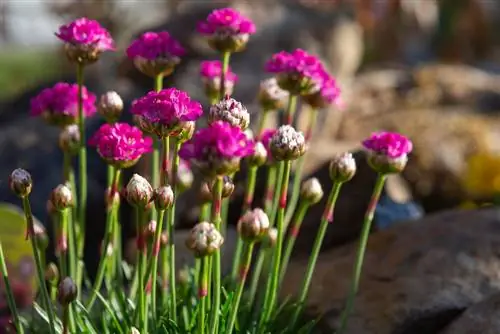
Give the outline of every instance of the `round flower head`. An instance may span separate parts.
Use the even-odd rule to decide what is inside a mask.
[[[255,142],[254,146],[254,150],[253,154],[249,155],[246,159],[248,162],[249,166],[253,167],[257,167],[261,166],[265,164],[267,160],[267,156],[268,156],[266,147],[262,143],[262,142],[257,141],[259,142]]]
[[[201,172],[208,177],[227,175],[237,171],[239,168],[240,159],[252,154],[254,149],[252,140],[248,140],[239,127],[235,127],[225,122],[217,121],[206,128],[200,129],[194,134],[193,138],[184,144],[179,152],[180,157],[186,160],[190,160],[193,164],[200,168]]]
[[[9,186],[12,191],[16,195],[21,198],[27,197],[31,192],[33,183],[32,178],[30,173],[23,169],[17,167],[11,174],[9,178]]]
[[[270,147],[271,140],[274,135],[277,131],[276,129],[267,129],[262,132],[260,140],[266,150],[267,154],[267,160],[272,163],[273,163],[273,158]]]
[[[332,160],[329,167],[329,172],[331,179],[335,182],[346,182],[352,179],[355,174],[357,169],[355,160],[351,153],[346,152],[339,154],[335,155]]]
[[[202,34],[208,36],[209,40],[209,45],[215,50],[221,52],[237,52],[242,50],[246,45],[250,35],[254,34],[256,30],[254,23],[249,19],[234,9],[230,8],[224,8],[220,9],[217,9],[211,12],[205,21],[198,23],[197,30]]]
[[[318,109],[324,108],[332,104],[341,105],[340,92],[340,88],[337,83],[335,79],[326,72],[323,72],[322,76],[323,78],[320,89],[312,94],[303,97],[305,103],[309,104],[312,107]]]
[[[59,146],[62,151],[71,155],[77,154],[81,144],[79,128],[77,124],[73,124],[67,126],[63,128],[59,135]]]
[[[217,61],[202,61],[200,69],[200,74],[202,81],[204,85],[206,96],[211,100],[217,99],[218,95],[220,91],[222,66],[222,62],[215,60]],[[234,86],[238,78],[236,74],[232,72],[229,66],[225,76],[224,87],[224,95],[231,95],[233,92]]]
[[[380,173],[397,173],[402,172],[407,163],[408,157],[407,155],[412,151],[412,142],[406,137],[398,133],[386,132],[380,132],[371,134],[371,137],[363,141],[363,146],[369,151],[368,162],[373,169]]]
[[[133,166],[143,154],[151,151],[152,147],[152,140],[148,137],[143,137],[143,133],[137,128],[126,123],[116,123],[112,124],[103,124],[90,140],[89,144],[96,147],[99,154],[107,163],[119,168],[127,168]]]
[[[178,41],[171,37],[169,33],[165,31],[161,32],[147,32],[143,34],[137,39],[132,42],[126,51],[127,55],[134,63],[137,69],[143,73],[151,77],[155,77],[159,75],[168,75],[172,73],[176,65],[180,64],[180,57],[184,55],[185,51]]]
[[[265,67],[266,71],[277,75],[277,81],[279,86],[291,94],[298,95],[309,95],[319,90],[323,79],[323,66],[318,58],[301,49],[297,49],[291,53],[283,51],[273,55],[271,59],[266,63]]]
[[[40,116],[46,120],[50,124],[62,127],[68,125],[77,123],[78,117],[78,85],[60,82],[49,88],[44,89],[35,97],[31,101],[31,105],[30,116]],[[83,112],[86,118],[92,116],[96,111],[95,103],[96,99],[95,95],[87,91],[86,87],[82,87],[83,107]]]
[[[215,225],[207,222],[201,222],[194,226],[186,240],[186,244],[187,248],[194,252],[195,257],[202,257],[207,256],[212,254],[216,251],[223,245],[224,239],[217,229],[216,229]]]
[[[95,62],[103,51],[114,50],[114,42],[109,32],[98,23],[97,21],[86,18],[80,18],[68,24],[61,26],[56,34],[59,39],[65,42],[66,54],[69,60],[76,63],[85,64],[89,64]]]
[[[273,158],[278,161],[287,160],[294,160],[298,158],[304,154],[306,150],[306,146],[305,139],[302,133],[295,130],[292,126],[288,125],[282,125],[276,132],[272,137],[270,143],[270,148]]]
[[[113,91],[108,91],[100,97],[98,105],[98,111],[105,120],[109,123],[113,123],[117,121],[121,115],[124,107],[123,101],[119,94]]]
[[[226,95],[223,99],[216,104],[210,107],[210,111],[208,116],[208,120],[209,124],[213,123],[217,121],[223,121],[229,123],[230,125],[239,127],[242,130],[246,130],[250,122],[250,116],[245,106],[244,106],[239,102],[232,98]]]
[[[258,100],[261,107],[264,112],[267,111],[277,110],[284,107],[289,96],[288,91],[282,89],[278,84],[277,80],[275,77],[263,80],[260,84],[260,88],[258,96]]]
[[[195,121],[202,115],[202,108],[200,103],[192,100],[186,92],[174,88],[170,88],[156,92],[152,91],[143,97],[136,100],[132,103],[131,113],[136,115],[136,120],[143,131],[153,133],[160,137],[173,136],[179,135],[182,131],[186,122]]]
[[[270,226],[269,218],[265,212],[261,208],[257,208],[247,212],[242,216],[238,222],[237,229],[240,236],[244,239],[250,241],[256,241],[262,238],[267,233]]]
[[[301,198],[311,204],[315,204],[319,202],[322,198],[324,193],[321,184],[317,178],[313,177],[305,181],[302,185],[300,192]]]

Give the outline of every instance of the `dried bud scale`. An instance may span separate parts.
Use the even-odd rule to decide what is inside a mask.
[[[270,228],[267,232],[263,237],[262,242],[263,247],[267,248],[271,248],[275,247],[277,240],[277,236],[278,232],[276,228]]]
[[[287,91],[282,89],[278,84],[276,78],[269,78],[261,82],[258,96],[258,100],[261,107],[264,112],[281,109],[285,107],[289,94]]]
[[[52,284],[58,281],[59,279],[59,271],[57,265],[54,263],[52,262],[48,264],[45,271],[45,280],[51,283]]]

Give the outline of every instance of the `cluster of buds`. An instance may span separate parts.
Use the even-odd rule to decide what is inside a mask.
[[[276,161],[280,161],[287,160],[285,161],[295,160],[302,156],[306,150],[306,144],[305,139],[302,133],[295,130],[292,126],[288,125],[281,125],[271,138],[270,143],[270,149],[273,157]]]
[[[224,239],[220,233],[216,228],[215,225],[207,222],[200,222],[192,228],[191,232],[186,240],[186,246],[194,253],[195,257],[202,257],[210,255],[219,250],[223,243]]]
[[[223,121],[228,123],[232,126],[239,127],[243,131],[247,129],[250,123],[250,116],[248,112],[246,107],[239,102],[232,98],[226,95],[223,99],[211,107],[209,112],[208,119],[209,124],[213,123],[217,121]]]

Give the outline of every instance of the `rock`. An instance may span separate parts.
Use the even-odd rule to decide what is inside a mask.
[[[486,209],[474,211],[450,211],[428,216],[418,221],[398,226],[373,234],[369,240],[360,287],[346,334],[436,334],[469,306],[500,290],[498,271],[500,264],[497,250],[500,246],[500,209]],[[314,273],[307,303],[307,315],[314,317],[322,313],[321,327],[324,333],[331,333],[335,331],[348,292],[357,245],[353,243],[321,254]],[[292,261],[282,288],[282,296],[293,294],[300,288],[307,262],[304,258],[299,261]]]
[[[500,295],[497,294],[481,302],[470,307],[455,320],[444,330],[439,334],[496,334],[500,332]]]

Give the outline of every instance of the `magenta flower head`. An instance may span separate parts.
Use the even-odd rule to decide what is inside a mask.
[[[267,72],[274,73],[277,77],[278,85],[283,89],[294,95],[309,95],[319,90],[324,79],[323,76],[324,71],[323,66],[318,58],[301,49],[297,49],[291,53],[284,51],[274,54],[270,60],[266,63],[265,68]]]
[[[326,107],[332,104],[341,105],[340,88],[335,79],[331,76],[325,71],[322,74],[322,81],[319,90],[318,90],[312,94],[303,97],[305,103],[309,104],[312,108],[321,109]]]
[[[230,8],[224,8],[220,9],[217,9],[211,12],[205,21],[198,23],[197,29],[199,33],[208,36],[209,40],[209,45],[215,50],[221,52],[237,52],[243,50],[247,43],[250,35],[254,34],[256,30],[254,23],[249,19],[234,9]]]
[[[210,100],[214,100],[218,98],[221,83],[220,79],[222,70],[222,62],[215,60],[217,61],[202,61],[200,69],[200,74],[202,81],[204,85],[206,95]],[[228,70],[225,74],[225,82],[224,87],[225,91],[225,95],[231,95],[233,92],[234,86],[238,78],[236,74],[232,72],[230,67],[228,67]]]
[[[41,116],[47,123],[61,127],[77,123],[78,117],[78,85],[60,82],[51,87],[43,90],[35,97],[31,101],[31,107],[30,114],[33,116]],[[92,116],[96,111],[95,103],[96,99],[95,95],[87,91],[86,87],[82,87],[83,107],[83,112],[86,118]]]
[[[127,55],[134,63],[137,69],[148,76],[153,77],[160,75],[166,76],[172,73],[176,65],[180,64],[180,57],[184,55],[185,51],[178,41],[173,38],[167,31],[161,32],[147,32],[143,34],[137,39],[132,42],[126,51]]]
[[[406,137],[400,134],[391,132],[378,132],[372,134],[370,137],[362,142],[363,146],[369,151],[368,161],[371,167],[378,172],[386,174],[391,173],[399,173],[403,171],[408,159],[408,155],[412,150],[413,146],[411,141]]]
[[[100,55],[103,51],[114,50],[114,42],[109,32],[98,23],[97,21],[86,18],[80,18],[65,25],[61,26],[56,34],[59,39],[65,42],[66,54],[69,60],[76,63],[84,64],[89,64],[97,61]]]
[[[178,136],[189,122],[195,121],[201,116],[203,111],[200,103],[192,100],[186,92],[173,88],[165,89],[158,92],[152,91],[143,97],[136,100],[132,103],[131,113],[135,115],[136,120],[143,131],[150,133],[155,134],[159,137],[174,136]]]
[[[227,175],[236,172],[239,168],[239,164],[241,159],[253,153],[254,147],[253,141],[249,140],[241,129],[236,126],[232,126],[228,123],[221,121],[216,121],[206,128],[201,129],[196,132],[191,140],[187,141],[181,148],[179,154],[182,159],[188,160],[200,169],[201,172],[207,177],[211,177]]]
[[[96,147],[99,155],[109,164],[121,169],[130,167],[136,164],[142,155],[152,150],[152,139],[148,137],[143,137],[143,133],[138,128],[125,123],[116,123],[112,124],[103,124],[89,141],[89,144]]]

